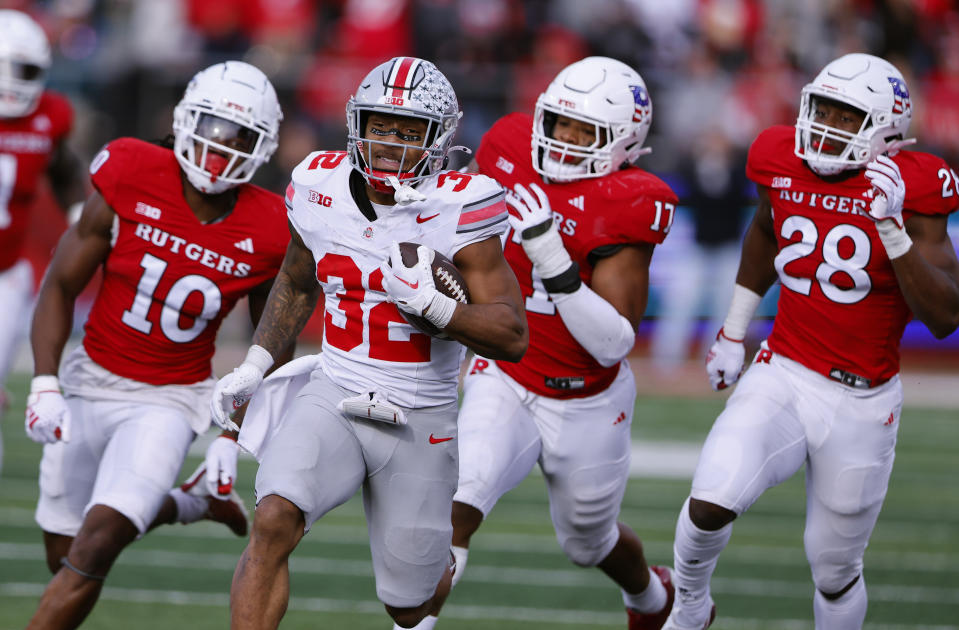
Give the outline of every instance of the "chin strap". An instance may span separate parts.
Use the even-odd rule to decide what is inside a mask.
[[[397,204],[404,206],[416,202],[425,201],[427,197],[409,185],[402,184],[395,175],[387,176],[388,183],[395,189],[394,198]]]

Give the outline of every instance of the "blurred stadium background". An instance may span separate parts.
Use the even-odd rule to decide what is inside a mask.
[[[672,530],[701,441],[725,398],[709,391],[701,366],[702,347],[717,330],[708,318],[725,312],[723,288],[731,288],[740,238],[755,192],[741,177],[745,152],[756,133],[770,124],[793,124],[801,87],[828,61],[845,52],[862,51],[886,57],[901,69],[912,91],[918,148],[939,154],[959,170],[959,6],[952,0],[2,0],[0,7],[27,10],[47,29],[56,55],[48,86],[69,96],[78,114],[70,144],[85,162],[109,139],[125,135],[157,140],[169,133],[173,108],[192,73],[217,61],[242,58],[267,72],[278,91],[285,114],[279,151],[254,181],[282,193],[291,168],[314,148],[337,149],[345,145],[345,102],[369,67],[398,54],[430,58],[451,79],[465,113],[456,142],[474,149],[492,121],[511,110],[531,111],[536,98],[560,68],[588,54],[608,55],[632,64],[645,78],[653,98],[654,120],[648,143],[654,151],[639,164],[667,180],[684,200],[669,237],[654,255],[649,309],[632,360],[641,392],[634,427],[634,473],[622,515],[644,538],[652,561],[670,563]],[[959,493],[955,489],[959,428],[959,333],[937,343],[921,325],[910,324],[902,347],[907,405],[892,488],[866,560],[871,600],[868,628],[959,629]],[[500,504],[477,541],[466,578],[450,601],[442,628],[606,628],[624,625],[618,595],[598,572],[583,572],[566,563],[551,536],[542,484],[533,477]],[[209,525],[160,530],[125,552],[86,628],[222,628],[231,571],[242,544]],[[766,495],[740,524],[717,572],[718,628],[811,628],[811,587],[801,547],[802,485],[798,478]],[[324,519],[302,545],[294,569],[294,598],[284,627],[388,628],[387,617],[374,599],[361,508],[355,500]],[[31,365],[25,348],[9,388],[14,402],[3,418],[5,463],[0,485],[0,628],[23,627],[46,581],[39,533],[32,521],[39,448],[22,436],[22,411]],[[38,278],[65,223],[49,194],[37,206],[29,250]],[[250,329],[240,316],[225,325],[215,365],[220,374],[239,360]],[[762,338],[776,306],[773,289],[750,333],[753,345]],[[301,353],[314,347],[322,327],[318,317],[304,334]],[[246,460],[241,475],[249,492],[255,467]],[[953,216],[949,230],[959,247],[959,217]],[[203,452],[202,439],[185,467],[191,469]]]

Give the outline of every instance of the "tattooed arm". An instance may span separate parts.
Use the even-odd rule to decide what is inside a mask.
[[[292,236],[284,260],[275,280],[253,336],[253,343],[263,347],[274,357],[280,356],[285,349],[291,346],[312,314],[318,299],[320,288],[315,272],[315,262],[311,251],[306,247],[298,233],[291,225],[290,230]]]

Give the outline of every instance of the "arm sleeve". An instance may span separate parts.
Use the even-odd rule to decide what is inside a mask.
[[[618,312],[611,304],[596,293],[584,283],[576,291],[566,294],[559,293],[550,295],[566,327],[579,344],[603,367],[610,367],[625,358],[635,345],[636,333],[629,321]]]

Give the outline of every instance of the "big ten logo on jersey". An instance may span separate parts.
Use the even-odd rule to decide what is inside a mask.
[[[134,231],[134,235],[160,248],[166,249],[175,254],[227,275],[238,277],[245,277],[249,275],[251,268],[250,263],[238,262],[232,258],[218,253],[203,246],[150,225],[138,223]]]
[[[310,189],[308,194],[308,198],[309,202],[316,203],[323,206],[328,207],[332,206],[332,197],[323,194],[317,191]]]

